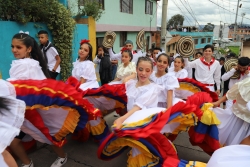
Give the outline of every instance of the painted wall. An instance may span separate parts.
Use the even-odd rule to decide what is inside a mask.
[[[0,54],[0,70],[2,78],[5,79],[9,78],[9,71],[11,62],[15,59],[11,51],[11,44],[12,38],[14,34],[19,33],[20,30],[25,31],[23,32],[29,31],[29,35],[33,37],[38,41],[37,34],[41,29],[47,30],[49,33],[49,37],[50,41],[52,41],[52,37],[50,32],[45,24],[39,23],[34,23],[20,24],[16,22],[8,21],[0,21]],[[89,37],[88,25],[86,24],[77,24],[76,26],[73,43],[73,47],[72,60],[75,61],[78,55],[79,44],[82,38],[83,39],[88,39]]]
[[[152,18],[151,25],[151,31],[156,31],[157,21],[157,16],[156,12],[157,8],[157,4],[156,1],[152,1],[153,3],[153,15],[145,14],[145,0],[133,0],[133,14],[124,13],[120,12],[120,0],[104,0],[104,12],[101,17],[97,22],[97,32],[102,31],[104,32],[108,30],[119,31],[138,31],[143,28],[148,31],[150,30],[150,21]],[[78,10],[77,1],[79,0],[68,0],[68,7],[72,12],[72,13],[76,14]]]

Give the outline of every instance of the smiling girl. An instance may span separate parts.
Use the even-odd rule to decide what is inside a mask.
[[[175,73],[166,73],[166,69],[168,68],[169,64],[169,58],[167,54],[163,53],[161,53],[157,58],[157,71],[154,71],[150,77],[150,79],[156,83],[157,84],[163,86],[164,90],[164,91],[161,92],[159,96],[159,100],[158,107],[162,107],[167,108],[171,107],[176,101],[177,99],[174,98],[174,92],[175,88],[179,88],[179,84],[177,79],[174,74]]]
[[[121,51],[122,55],[121,59],[122,63],[118,66],[118,71],[117,69],[116,78],[109,84],[117,84],[124,83],[130,80],[130,79],[134,79],[136,76],[136,64],[133,62],[131,62],[133,58],[133,54],[132,53],[129,49],[129,48],[124,47]]]
[[[180,56],[177,56],[174,60],[174,68],[169,68],[169,72],[174,72],[176,77],[181,79],[186,78],[188,77],[188,73],[186,69],[183,69],[185,65],[184,63],[184,59]]]
[[[121,118],[116,119],[114,123],[118,129],[121,127],[123,122],[130,116],[134,113],[139,110],[144,109],[155,107],[157,107],[158,101],[158,97],[159,93],[162,89],[163,88],[154,83],[149,80],[151,73],[152,75],[153,69],[153,64],[150,58],[146,57],[140,57],[138,60],[136,68],[137,76],[138,80],[130,80],[130,81],[126,83],[126,93],[128,101],[127,104],[127,111],[128,111],[125,115],[120,117]]]
[[[98,88],[99,86],[96,75],[95,70],[94,64],[92,61],[92,47],[89,40],[82,40],[80,43],[80,48],[78,52],[78,60],[75,62],[73,64],[72,76],[76,78],[80,83],[81,84],[79,88],[83,90],[85,90],[89,88]]]

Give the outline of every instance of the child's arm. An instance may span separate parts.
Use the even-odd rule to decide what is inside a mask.
[[[167,109],[171,107],[172,107],[173,103],[173,90],[168,90],[167,93]]]
[[[56,65],[55,63],[54,67],[52,71],[55,72],[59,65],[60,65],[61,59],[59,55],[56,55],[55,57],[56,61]]]
[[[219,105],[227,100],[226,94],[225,96],[224,96],[217,101],[212,103],[214,108],[217,107],[219,107]]]
[[[131,79],[135,79],[136,77],[136,73],[132,73],[132,74],[128,76],[123,79],[123,83],[125,83],[129,81]]]
[[[110,82],[120,81],[122,79],[118,78],[116,78],[112,81]]]
[[[86,79],[85,79],[81,77],[80,80],[80,84],[82,84],[86,82]]]
[[[136,105],[134,107],[123,116],[119,118],[114,121],[114,124],[118,130],[119,129],[122,127],[122,123],[129,117],[134,113],[139,110],[142,109]]]

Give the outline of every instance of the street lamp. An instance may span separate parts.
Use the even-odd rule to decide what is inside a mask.
[[[241,14],[242,18],[241,25],[243,24],[243,19],[246,14],[247,13],[243,13]]]

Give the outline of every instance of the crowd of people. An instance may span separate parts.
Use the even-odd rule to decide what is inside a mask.
[[[15,134],[9,135],[7,142],[1,150],[0,162],[1,166],[17,166],[5,146],[10,145],[11,153],[18,157],[22,163],[22,167],[31,167],[35,166],[27,154],[22,144],[22,140],[28,136],[37,140],[51,145],[58,157],[50,167],[61,167],[67,162],[67,155],[63,149],[63,141],[69,133],[83,133],[84,124],[92,135],[97,136],[101,144],[110,133],[98,132],[94,130],[96,126],[107,126],[103,117],[97,114],[98,109],[102,111],[117,109],[118,118],[114,122],[114,127],[117,131],[127,125],[123,123],[136,116],[136,121],[141,122],[144,117],[143,113],[151,112],[155,114],[161,112],[169,114],[177,107],[183,105],[189,105],[189,95],[196,95],[196,91],[186,94],[179,82],[184,81],[201,88],[196,90],[205,90],[206,96],[212,95],[209,102],[215,107],[219,107],[221,103],[226,102],[226,109],[212,109],[222,124],[218,125],[219,141],[222,145],[229,146],[233,144],[241,144],[250,145],[250,94],[249,90],[250,80],[249,68],[250,60],[246,57],[237,58],[234,53],[229,53],[224,59],[216,60],[213,55],[214,49],[213,45],[206,45],[203,49],[203,53],[197,52],[194,56],[195,60],[190,61],[177,53],[171,56],[163,52],[161,48],[152,48],[152,54],[143,53],[140,49],[135,51],[132,40],[127,40],[119,53],[115,54],[112,49],[101,46],[97,47],[96,55],[94,59],[92,54],[93,50],[89,40],[81,40],[77,60],[73,63],[72,76],[66,83],[55,80],[60,72],[60,55],[48,39],[48,32],[43,30],[38,32],[40,47],[34,38],[24,33],[15,34],[12,39],[12,53],[16,59],[12,63],[9,71],[10,77],[7,81],[1,80],[0,95],[0,116],[15,109],[7,98],[15,100],[23,106],[18,108],[23,117],[25,112],[23,100],[27,104],[25,118],[21,119],[21,124]],[[59,115],[64,112],[65,108],[72,108],[73,101],[66,103],[57,103],[61,100],[50,100],[50,104],[45,100],[35,105],[37,108],[30,106],[31,101],[46,99],[46,95],[39,96],[39,91],[46,87],[44,90],[51,90],[52,94],[57,90],[51,89],[53,85],[63,85],[58,96],[50,96],[55,99],[59,97],[64,101],[80,97],[85,100],[79,104],[87,106],[84,111],[80,111],[79,106],[74,109],[71,116],[79,119],[69,119],[68,123],[74,127],[64,133],[60,133],[66,118],[59,119],[52,116],[43,116],[46,107],[46,113]],[[29,96],[23,98],[29,91],[20,91],[17,85],[24,83],[27,88],[37,86],[36,98]],[[128,163],[135,163],[137,158],[143,151],[133,146]],[[40,117],[48,131],[32,128],[34,124],[32,120]],[[228,70],[223,63],[231,59],[237,59],[237,63]],[[170,134],[174,132],[174,127],[160,131],[156,135]],[[97,81],[95,64],[99,65],[99,71],[101,87]],[[150,160],[140,163],[135,166],[149,165]],[[231,78],[236,72],[240,73],[237,78]],[[93,118],[83,119],[84,115],[92,116]],[[67,94],[73,92],[77,95],[72,96]],[[8,86],[8,91],[1,91]],[[188,114],[180,109],[181,114]],[[4,120],[8,122],[9,117],[5,117]],[[29,80],[37,80],[34,84]],[[218,100],[218,96],[225,95]],[[6,125],[3,130],[9,129]],[[155,165],[161,163],[154,161]],[[191,116],[190,120],[194,120]]]

